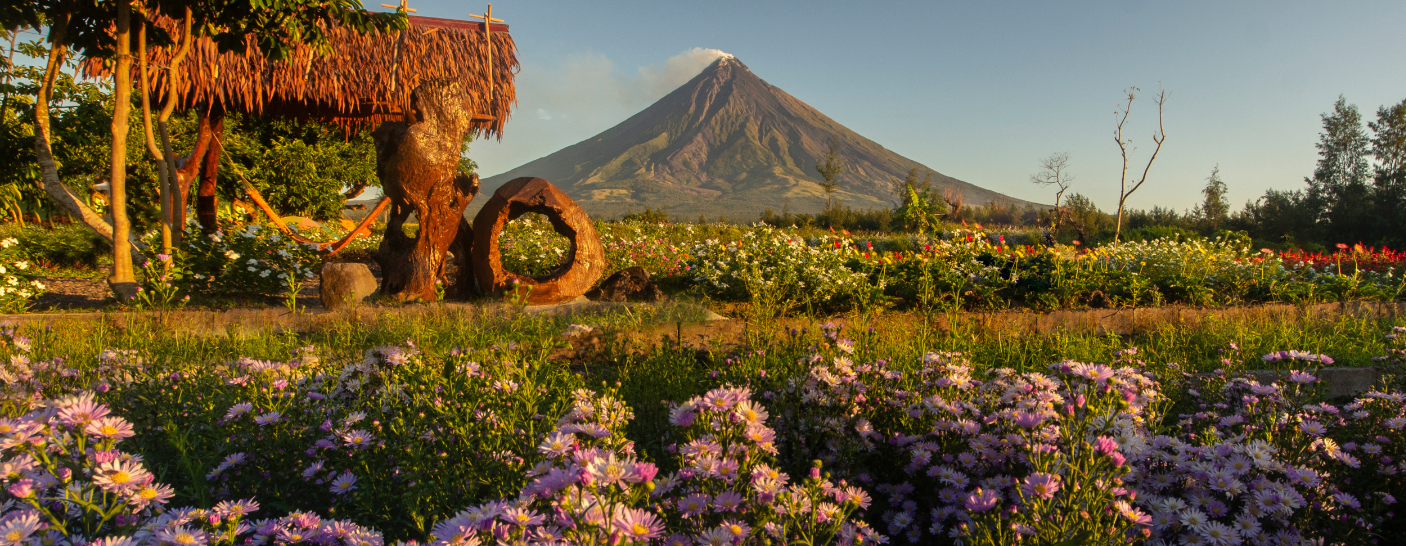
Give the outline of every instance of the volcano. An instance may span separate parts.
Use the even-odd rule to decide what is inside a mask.
[[[942,174],[865,138],[755,75],[738,58],[724,55],[697,76],[642,111],[598,135],[483,181],[485,194],[519,176],[541,177],[558,186],[595,217],[611,217],[649,207],[666,206],[672,216],[688,219],[697,214],[740,220],[754,219],[764,208],[812,213],[823,209],[827,199],[815,166],[834,138],[846,169],[837,179],[836,201],[857,209],[890,208],[899,199],[893,187],[915,168],[921,180],[930,171],[932,184],[941,191],[959,192],[970,206],[994,202],[1022,204],[1028,203]]]

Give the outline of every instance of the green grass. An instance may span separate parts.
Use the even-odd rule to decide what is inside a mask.
[[[675,345],[672,325],[681,320],[695,320],[684,307],[642,306],[629,309],[552,317],[522,315],[505,308],[432,312],[413,320],[388,312],[369,322],[340,322],[308,332],[281,331],[241,332],[233,328],[201,337],[166,329],[157,315],[114,315],[112,321],[65,322],[47,331],[33,324],[25,327],[36,340],[40,358],[63,356],[77,369],[91,369],[103,349],[136,349],[146,353],[149,363],[171,365],[183,363],[220,364],[242,357],[284,361],[298,348],[315,344],[324,359],[354,361],[370,348],[412,342],[432,359],[443,358],[455,349],[483,349],[516,345],[518,354],[535,365],[558,366],[576,373],[586,386],[619,385],[620,395],[639,415],[632,426],[650,450],[666,446],[667,410],[660,402],[684,400],[721,384],[754,384],[758,390],[777,387],[788,378],[803,375],[809,366],[798,362],[819,339],[818,325],[829,320],[821,318],[750,324],[748,335],[705,339],[688,334],[681,350]],[[1258,319],[1210,320],[1191,325],[1165,326],[1136,335],[1108,335],[1063,331],[1039,334],[958,324],[926,323],[915,314],[834,319],[846,326],[841,335],[857,341],[856,361],[888,360],[901,368],[914,365],[927,351],[963,352],[981,368],[1009,367],[1021,371],[1044,371],[1049,364],[1065,360],[1109,362],[1116,351],[1134,347],[1148,368],[1162,375],[1227,368],[1272,368],[1258,358],[1270,352],[1293,349],[1330,355],[1341,366],[1366,366],[1388,351],[1384,335],[1405,321],[1355,318],[1278,320]],[[603,332],[595,350],[571,351],[561,333],[571,323],[594,325]],[[653,326],[668,333],[668,342],[647,347],[628,340],[626,333]]]

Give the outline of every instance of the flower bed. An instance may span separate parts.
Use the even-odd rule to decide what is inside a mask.
[[[577,377],[508,346],[429,357],[412,344],[375,348],[351,363],[324,361],[313,348],[300,349],[281,362],[245,359],[219,364],[186,365],[155,362],[139,351],[104,351],[96,368],[72,369],[65,359],[38,360],[35,342],[10,329],[3,331],[5,419],[0,420],[4,499],[0,533],[9,543],[200,544],[379,544],[385,540],[418,539],[444,546],[493,543],[642,544],[859,544],[883,541],[923,544],[1097,543],[1200,544],[1367,544],[1403,531],[1395,502],[1406,490],[1406,395],[1378,390],[1338,403],[1321,401],[1312,369],[1333,359],[1296,350],[1246,356],[1227,346],[1225,366],[1242,366],[1239,360],[1286,359],[1304,367],[1283,383],[1260,383],[1232,373],[1193,374],[1146,366],[1131,347],[1107,363],[1056,362],[1042,372],[983,370],[963,354],[930,353],[915,361],[860,360],[865,351],[830,324],[794,374],[725,375],[699,396],[669,404],[663,452],[640,452],[630,432],[635,410],[612,388],[584,389]],[[1399,356],[1406,328],[1398,327],[1389,341]]]

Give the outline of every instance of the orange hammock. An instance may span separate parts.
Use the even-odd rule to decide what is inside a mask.
[[[288,227],[279,215],[275,212],[261,195],[239,170],[237,165],[230,161],[232,167],[244,187],[245,192],[274,224],[279,230],[289,237],[301,243],[317,245],[319,250],[330,256],[335,254],[342,250],[361,233],[369,234],[369,227],[392,200],[388,197],[383,197],[368,215],[353,229],[345,236],[335,242],[324,242],[307,239]]]

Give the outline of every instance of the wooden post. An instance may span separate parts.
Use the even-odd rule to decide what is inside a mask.
[[[485,13],[481,15],[475,14],[470,14],[469,17],[483,20],[484,29],[487,46],[487,57],[486,62],[489,86],[488,100],[492,101],[494,96],[495,76],[493,69],[493,48],[491,24],[497,22],[505,22],[501,19],[492,18],[492,6],[490,2]]]
[[[390,88],[393,93],[396,90],[398,82],[398,73],[401,49],[404,39],[405,30],[401,30],[398,34],[393,61],[392,74]],[[397,9],[397,11],[404,13],[417,13],[418,9],[408,8],[408,0],[401,0],[399,7],[388,4],[381,4],[381,7]]]

